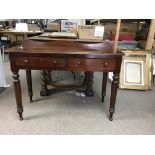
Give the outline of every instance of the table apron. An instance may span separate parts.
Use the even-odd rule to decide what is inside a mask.
[[[14,68],[18,69],[22,69],[41,70],[45,70],[43,69],[52,70],[62,70],[81,71],[86,71],[103,72],[120,72],[121,59],[113,59],[115,58],[107,59],[109,58],[101,59],[96,58],[98,59],[74,58],[62,58],[44,57],[36,57],[16,56],[18,57],[14,57],[13,60]]]

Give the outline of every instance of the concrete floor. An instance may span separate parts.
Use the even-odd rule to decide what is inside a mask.
[[[12,85],[4,91],[4,92],[0,94],[0,134],[57,134],[124,134],[155,134],[155,91],[118,90],[116,105],[116,110],[114,116],[114,121],[108,121],[108,115],[110,96],[110,82],[108,82],[107,89],[107,95],[104,103],[101,103],[101,91],[102,73],[95,73],[94,82],[94,90],[95,94],[94,97],[87,98],[85,97],[79,97],[72,94],[71,91],[60,91],[55,93],[50,96],[46,97],[39,97],[40,85],[40,71],[33,71],[33,83],[34,97],[33,97],[35,101],[31,104],[29,103],[29,99],[27,95],[27,87],[26,82],[25,71],[20,71],[21,86],[22,86],[24,113],[23,112],[24,121],[19,121],[18,116],[16,112],[16,103],[12,83],[12,74],[10,70],[9,62],[7,60],[5,64],[7,83]]]

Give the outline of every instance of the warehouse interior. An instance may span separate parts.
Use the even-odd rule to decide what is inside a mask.
[[[1,19],[0,22],[1,51],[0,56],[0,106],[0,134],[38,134],[49,135],[53,134],[68,135],[70,134],[75,135],[99,135],[117,135],[128,134],[137,135],[148,134],[150,135],[155,133],[155,107],[154,102],[155,98],[154,94],[155,76],[155,59],[154,55],[155,45],[154,39],[155,35],[155,19]],[[63,55],[58,63],[59,67],[56,66],[58,58],[52,62],[53,66],[49,69],[48,62],[37,63],[35,58],[35,65],[28,56],[33,55],[32,58],[35,57],[34,53],[40,53],[36,49],[42,48],[44,44],[48,47],[52,46],[51,51],[56,48],[57,43],[52,43],[58,41],[62,47],[62,52],[66,52],[67,47],[73,42],[74,44],[73,49],[69,49],[69,52],[74,52],[74,47],[76,50],[80,47],[80,52],[86,53],[87,62],[82,62],[78,55],[78,64],[79,68],[72,62],[76,58]],[[113,49],[113,54],[106,53],[107,58],[113,55],[120,56],[119,52],[122,53],[122,61],[120,69],[119,64],[115,64],[116,60],[110,58],[100,67],[100,62],[96,58],[92,65],[89,60],[96,57],[102,49],[101,43],[105,42]],[[32,77],[33,93],[27,81],[29,75],[26,71],[31,69],[32,66]],[[25,51],[29,47],[28,54],[30,55],[25,56],[24,65],[19,59],[21,51]],[[20,99],[19,88],[16,83],[20,78],[22,102],[23,106],[21,106]],[[29,41],[36,42],[41,40],[43,44],[36,44],[29,46]],[[86,46],[93,53],[90,58],[85,50]],[[65,57],[67,66],[62,69],[61,64]],[[117,92],[117,98],[111,100],[110,96],[116,95],[113,90]],[[119,68],[119,76],[115,76],[117,66]],[[49,50],[45,49],[45,53],[50,57]],[[113,82],[117,84],[117,91],[114,88]],[[43,55],[38,56],[41,62]],[[49,39],[53,45],[47,44]],[[72,66],[68,66],[71,58]],[[33,47],[36,46],[34,51],[30,52]],[[113,106],[111,103],[115,103],[115,99],[117,104]],[[109,119],[112,112],[113,119]],[[29,68],[24,67],[26,62]],[[94,74],[85,74],[86,71]],[[105,77],[107,85],[104,85]],[[102,55],[97,57],[101,59]],[[19,66],[19,74],[17,71]],[[18,120],[22,118],[22,122]],[[21,115],[23,112],[23,118]]]

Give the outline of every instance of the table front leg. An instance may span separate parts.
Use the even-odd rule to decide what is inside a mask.
[[[106,89],[107,81],[107,77],[108,73],[107,72],[103,72],[103,76],[102,85],[102,95],[101,93],[102,97],[102,102],[104,102],[104,100],[106,93]]]
[[[22,114],[23,112],[22,99],[21,92],[21,88],[19,76],[18,71],[14,72],[13,71],[13,75],[12,78],[13,76],[14,90],[16,99],[17,107],[17,113],[19,113],[19,120],[23,120]]]
[[[42,78],[41,79],[41,87],[40,96],[48,96],[49,91],[47,87],[47,72],[44,70],[42,70],[41,73]]]
[[[28,95],[30,99],[30,103],[33,102],[32,98],[33,94],[32,85],[32,81],[31,70],[27,69],[29,70],[26,70],[27,83],[28,91]]]
[[[113,114],[115,110],[115,105],[116,99],[117,91],[119,80],[119,73],[114,73],[113,78],[113,80],[111,86],[111,93],[110,106],[109,110],[110,114],[109,120],[112,121],[113,119]]]
[[[92,86],[93,84],[93,76],[94,78],[93,73],[95,72],[85,72],[85,79],[84,79],[86,86],[86,91],[85,89],[86,96],[93,96],[94,95]]]

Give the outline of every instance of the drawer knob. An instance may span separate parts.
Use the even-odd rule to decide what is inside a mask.
[[[107,66],[108,66],[108,62],[105,62],[104,65]]]
[[[76,63],[81,64],[81,62],[79,61]]]
[[[30,61],[27,59],[25,59],[24,62],[27,63]]]
[[[56,64],[58,62],[56,60],[52,63]]]

